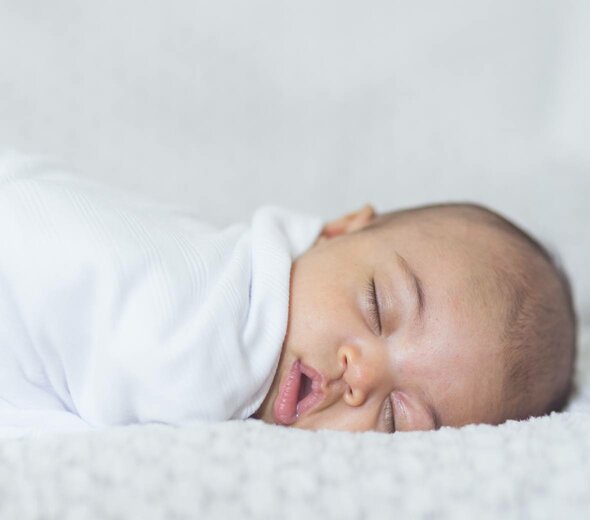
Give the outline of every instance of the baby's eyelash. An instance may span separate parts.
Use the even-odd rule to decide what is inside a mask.
[[[368,283],[366,294],[366,298],[369,304],[368,312],[370,319],[377,329],[379,334],[381,334],[381,323],[378,304],[375,282],[374,278],[371,278]]]
[[[385,407],[385,415],[384,419],[389,433],[395,433],[395,422],[393,414],[393,404],[389,395]]]

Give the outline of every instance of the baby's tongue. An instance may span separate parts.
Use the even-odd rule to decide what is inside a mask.
[[[274,404],[274,411],[275,419],[282,424],[289,425],[296,421],[297,417],[297,405],[298,401],[301,377],[300,364],[297,360],[292,366],[281,386],[276,400]]]

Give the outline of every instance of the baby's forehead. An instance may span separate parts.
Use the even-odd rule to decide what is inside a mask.
[[[405,219],[390,223],[390,244],[384,246],[402,255],[421,280],[426,296],[430,295],[440,308],[450,303],[455,311],[481,326],[492,335],[500,334],[506,306],[515,297],[511,289],[514,276],[519,276],[513,256],[514,248],[502,232],[476,219],[469,219],[469,215],[445,211],[433,210],[427,214],[409,213]],[[448,315],[449,321],[454,316]]]
[[[419,230],[424,230],[435,229],[439,232],[451,234],[461,233],[462,234],[468,234],[475,231],[482,232],[491,232],[500,230],[500,227],[496,225],[496,218],[486,214],[479,210],[450,207],[443,206],[439,207],[435,206],[430,208],[419,208],[403,211],[393,215],[389,222],[393,226],[397,223]]]
[[[473,211],[460,211],[447,208],[433,208],[426,210],[409,210],[391,215],[378,224],[378,228],[384,232],[382,236],[385,240],[378,242],[378,247],[385,248],[390,247],[392,238],[394,243],[398,242],[396,238],[408,242],[408,246],[414,248],[420,247],[427,250],[435,249],[441,254],[448,254],[455,253],[464,257],[467,262],[477,260],[478,265],[484,261],[498,264],[513,260],[509,258],[519,250],[518,240],[513,236],[489,220]]]
[[[425,278],[425,282],[442,286],[443,290],[452,293],[460,293],[465,300],[473,304],[480,302],[488,310],[490,306],[504,306],[515,298],[513,287],[525,283],[530,274],[538,271],[537,266],[542,259],[513,231],[494,216],[489,216],[478,209],[447,207],[435,207],[426,209],[408,210],[388,215],[378,226],[384,233],[380,234],[376,244],[389,259],[392,252],[401,253],[416,271]]]

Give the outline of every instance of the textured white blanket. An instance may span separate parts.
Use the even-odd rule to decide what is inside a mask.
[[[163,208],[149,200],[83,180],[51,162],[13,154],[0,155],[0,436],[47,430],[66,431],[150,422],[180,425],[193,420],[246,419],[257,410],[272,383],[287,325],[291,260],[310,246],[321,228],[321,219],[270,207],[257,210],[251,224],[237,224],[218,230],[175,208]]]
[[[60,519],[58,520],[235,518],[294,519],[486,518],[587,519],[590,511],[590,395],[578,394],[568,412],[494,427],[482,425],[436,431],[389,434],[304,431],[269,425],[253,420],[193,424],[181,427],[157,425],[114,427],[104,432],[47,436],[0,442],[0,519]],[[590,358],[585,348],[580,365],[580,382],[586,393],[589,388]],[[590,330],[585,330],[583,344],[588,347]]]

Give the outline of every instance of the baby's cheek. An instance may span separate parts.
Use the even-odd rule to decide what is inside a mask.
[[[294,427],[305,429],[314,430],[326,429],[330,430],[355,432],[372,431],[377,429],[377,420],[368,413],[360,407],[352,407],[345,405],[336,404],[326,410],[319,411],[317,414],[305,417],[293,424]]]

